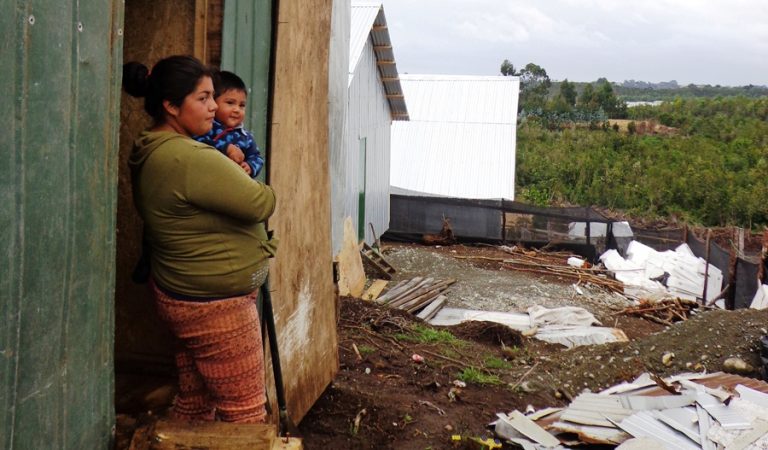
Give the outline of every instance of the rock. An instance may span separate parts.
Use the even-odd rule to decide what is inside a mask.
[[[662,356],[662,361],[663,365],[668,367],[671,366],[673,361],[676,355],[672,352],[665,352]]]
[[[753,372],[754,368],[744,360],[740,358],[734,357],[726,359],[723,363],[723,371],[734,374],[748,374]]]

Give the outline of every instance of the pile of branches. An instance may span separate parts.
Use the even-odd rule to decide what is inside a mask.
[[[582,267],[575,267],[567,264],[568,257],[575,256],[569,252],[552,252],[541,250],[528,250],[517,247],[500,246],[499,249],[512,255],[508,258],[497,258],[478,256],[453,256],[459,259],[479,259],[500,262],[503,266],[513,270],[555,276],[572,280],[580,284],[592,284],[606,289],[613,292],[624,293],[624,283],[608,277],[608,271],[602,268],[590,267],[587,263]]]
[[[654,301],[643,299],[636,305],[625,308],[617,314],[623,314],[637,316],[665,325],[670,326],[676,322],[687,320],[699,306],[697,302],[688,300],[678,299],[666,299],[658,301]]]

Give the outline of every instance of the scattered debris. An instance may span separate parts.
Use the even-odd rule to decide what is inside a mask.
[[[450,223],[450,219],[443,217],[442,222],[442,226],[441,230],[439,234],[426,234],[422,236],[423,243],[427,245],[451,245],[457,242]]]
[[[721,292],[723,279],[720,269],[695,256],[687,244],[682,244],[673,251],[659,252],[637,241],[631,241],[628,247],[626,260],[615,250],[611,249],[601,255],[600,259],[607,269],[611,271],[619,281],[624,284],[626,292],[641,298],[659,299],[672,297],[693,300],[701,299],[706,291],[706,301],[714,300]]]
[[[658,448],[687,449],[763,449],[768,442],[768,383],[723,373],[681,375],[654,382],[652,375],[644,374],[631,383],[624,383],[598,393],[583,393],[575,398],[566,409],[545,416],[532,414],[527,416],[515,410],[510,415],[498,414],[499,420],[493,424],[497,436],[526,448],[535,448],[539,445],[555,448],[561,445],[595,444],[616,445],[623,449]],[[670,389],[678,395],[663,395]]]
[[[627,336],[620,329],[590,326],[594,323],[600,323],[593,315],[582,308],[576,307],[566,307],[550,309],[539,306],[530,307],[527,313],[516,313],[494,312],[452,308],[443,308],[428,322],[432,325],[448,326],[470,321],[478,321],[498,323],[546,342],[561,344],[569,348],[576,346],[628,341]]]
[[[658,301],[654,301],[646,299],[641,299],[638,304],[627,307],[615,314],[622,314],[639,316],[651,321],[665,325],[670,326],[675,322],[686,320],[698,309],[700,305],[694,301],[679,299],[663,299]]]

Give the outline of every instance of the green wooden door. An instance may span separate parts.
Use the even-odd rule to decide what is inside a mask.
[[[95,2],[70,0],[35,2],[29,0],[9,2],[0,16],[0,96],[4,120],[0,141],[0,259],[0,449],[108,449],[114,424],[113,311],[115,260],[115,217],[118,111],[121,61],[123,1],[112,0]]]
[[[221,68],[235,73],[243,79],[249,91],[246,116],[244,126],[251,132],[265,159],[265,167],[257,178],[264,182],[268,165],[266,144],[268,103],[269,99],[269,71],[271,44],[271,23],[272,1],[228,0],[224,3],[224,10],[222,40],[222,55]]]

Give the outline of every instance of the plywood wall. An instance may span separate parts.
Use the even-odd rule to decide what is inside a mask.
[[[151,121],[143,109],[143,99],[136,99],[123,93],[121,99],[119,169],[117,224],[116,304],[116,330],[115,355],[118,365],[139,360],[150,360],[164,361],[171,365],[172,337],[157,315],[152,298],[146,285],[137,285],[131,281],[131,274],[140,252],[142,223],[135,210],[132,199],[129,168],[127,163],[133,143],[140,132],[151,125]],[[149,67],[164,57],[176,54],[193,54],[196,0],[173,1],[169,0],[126,0],[125,6],[123,58],[125,62],[136,61],[144,63]]]
[[[332,379],[338,368],[335,304],[332,274],[328,129],[328,59],[332,0],[294,0],[280,2],[276,55],[276,78],[274,88],[274,113],[271,125],[272,134],[270,179],[278,197],[277,211],[269,223],[281,240],[281,246],[272,267],[271,276],[283,370],[290,413],[295,421],[302,418]]]

